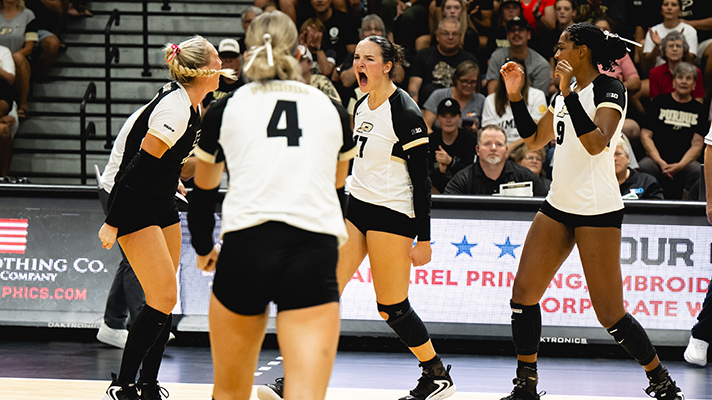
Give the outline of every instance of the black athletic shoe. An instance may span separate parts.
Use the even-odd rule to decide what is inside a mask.
[[[277,378],[273,384],[268,384],[262,385],[257,387],[257,396],[259,400],[280,400],[283,398],[284,384],[284,377],[279,377],[281,378]]]
[[[159,385],[157,381],[151,383],[147,382],[142,382],[140,380],[137,384],[140,394],[140,400],[162,400],[169,397],[169,393],[167,389]]]
[[[651,381],[649,386],[644,390],[648,395],[659,400],[686,400],[681,389],[677,387],[675,382],[674,382],[665,369],[661,374],[662,376],[664,372],[664,379],[658,383],[654,383]]]
[[[422,376],[419,378],[417,386],[406,396],[398,400],[440,400],[452,396],[456,391],[456,387],[453,383],[449,373],[451,366],[443,367],[442,363],[439,364],[429,369],[423,369]]]
[[[110,386],[107,390],[102,399],[103,400],[140,400],[136,387],[135,383],[125,384],[121,384],[117,382],[117,377],[115,373],[112,373],[112,382]]]
[[[537,393],[536,388],[538,381],[538,375],[534,370],[518,369],[517,372],[517,377],[513,379],[514,387],[510,395],[503,398],[500,400],[538,400],[546,393],[544,391]]]

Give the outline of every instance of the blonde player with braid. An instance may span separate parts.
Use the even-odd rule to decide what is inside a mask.
[[[177,300],[176,274],[181,248],[181,230],[174,195],[177,188],[182,167],[198,141],[201,132],[200,103],[207,93],[217,89],[220,74],[232,77],[233,70],[221,70],[221,63],[216,50],[206,39],[196,36],[177,44],[169,44],[164,48],[166,63],[174,80],[163,86],[151,101],[130,116],[117,136],[102,181],[112,186],[107,217],[98,234],[104,248],[109,249],[118,241],[145,292],[146,303],[130,328],[118,376],[112,374],[113,380],[102,400],[159,400],[168,393],[158,385],[157,378],[164,349],[170,333],[172,322],[171,312]],[[136,383],[136,376],[141,366],[141,376]]]

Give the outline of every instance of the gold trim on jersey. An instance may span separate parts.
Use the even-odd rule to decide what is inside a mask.
[[[406,151],[412,148],[429,142],[428,137],[424,137],[417,139],[410,142],[404,145],[403,146],[403,150]]]
[[[340,153],[338,157],[338,161],[346,161],[350,160],[354,158],[358,152],[358,148],[359,147],[355,146],[353,148],[343,153]]]
[[[403,159],[399,157],[391,155],[390,158],[390,160],[404,165],[407,165],[407,162]]]
[[[215,164],[216,162],[216,155],[211,154],[205,151],[199,147],[195,147],[193,152],[198,159],[211,164]]]
[[[176,144],[175,143],[171,141],[171,139],[162,133],[151,128],[150,129],[149,127],[148,132],[149,133],[156,137],[169,146],[169,148],[174,146]]]
[[[611,102],[602,102],[596,107],[599,108],[603,107],[610,108],[614,109],[618,111],[619,111],[620,114],[623,115],[623,110],[619,104]]]

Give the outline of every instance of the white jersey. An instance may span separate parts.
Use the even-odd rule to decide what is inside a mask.
[[[415,213],[413,195],[413,187],[407,165],[406,151],[414,147],[428,143],[428,133],[417,104],[402,89],[397,89],[390,98],[373,111],[368,106],[368,95],[360,99],[355,108],[354,123],[355,128],[354,137],[358,150],[353,165],[352,178],[349,188],[349,193],[363,202],[389,208],[415,219]]]
[[[567,109],[560,93],[553,98],[549,109],[554,115],[553,126],[557,142],[554,159],[551,189],[546,199],[554,208],[568,213],[580,215],[598,215],[622,209],[623,205],[615,172],[613,154],[621,134],[627,108],[627,93],[622,83],[616,79],[601,74],[590,84],[578,92],[579,100],[593,122],[597,109],[607,107],[620,111],[621,118],[609,145],[601,153],[592,156],[585,149],[578,138]]]
[[[347,114],[343,108],[317,89],[296,81],[269,81],[265,83],[254,82],[247,84],[212,105],[204,117],[201,138],[195,153],[198,158],[209,163],[225,161],[229,172],[229,187],[222,206],[222,234],[244,229],[270,221],[279,221],[304,230],[336,236],[340,244],[346,243],[347,235],[345,225],[335,186],[337,160],[349,160],[355,152]]]
[[[149,103],[143,106],[132,114],[123,125],[114,143],[109,161],[101,177],[101,187],[108,192],[112,190],[116,179],[140,150],[142,142],[147,133],[156,137],[168,145],[169,149],[161,158],[161,163],[169,166],[171,170],[170,177],[173,181],[167,183],[169,187],[177,185],[180,173],[180,167],[185,162],[195,146],[200,136],[200,107],[197,112],[193,108],[188,94],[183,86],[177,82],[173,81],[164,85]],[[164,178],[168,179],[166,173],[162,173],[154,179],[159,182]],[[149,183],[149,187],[156,188]]]

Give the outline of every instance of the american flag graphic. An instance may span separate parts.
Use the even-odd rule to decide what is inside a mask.
[[[0,253],[9,253],[24,254],[26,249],[28,226],[28,219],[4,219],[0,218]]]

